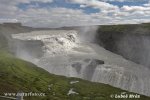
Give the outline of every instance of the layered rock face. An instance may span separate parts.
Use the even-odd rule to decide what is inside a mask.
[[[147,68],[127,60],[120,56],[108,51],[101,47],[95,44],[91,43],[81,43],[78,39],[78,35],[76,31],[72,30],[51,30],[49,31],[35,31],[28,33],[13,34],[12,36],[13,38],[18,40],[19,41],[41,41],[43,45],[38,45],[43,49],[41,49],[43,53],[40,57],[36,58],[34,56],[32,60],[25,59],[31,62],[33,59],[37,59],[33,62],[51,73],[59,75],[63,75],[69,77],[76,77],[84,79],[91,81],[104,83],[130,91],[150,96],[150,70]],[[29,48],[29,51],[26,52],[27,53],[31,52]],[[22,56],[16,55],[20,58]]]
[[[95,42],[100,45],[104,47],[104,48],[117,54],[121,55],[125,58],[134,62],[145,66],[146,67],[150,68],[150,61],[149,63],[150,55],[150,46],[149,48],[150,40],[150,34],[149,36],[150,31],[149,24],[148,25],[144,24],[139,24],[141,25],[118,25],[102,26],[97,30]]]

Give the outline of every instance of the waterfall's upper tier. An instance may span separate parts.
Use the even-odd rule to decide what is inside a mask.
[[[12,38],[25,41],[37,41],[35,40],[41,41],[44,45],[42,47],[44,54],[45,55],[50,56],[54,55],[52,56],[59,55],[66,55],[67,53],[76,52],[83,52],[87,53],[91,52],[91,48],[83,46],[84,45],[79,45],[79,41],[77,35],[77,31],[71,30],[49,30],[45,31],[34,31],[27,33],[14,34],[13,33]]]
[[[77,40],[77,31],[73,30],[45,30],[43,31],[34,31],[27,33],[13,34],[12,37],[16,39],[23,40],[44,40],[54,37],[58,36],[56,37],[62,37],[71,38],[69,39],[73,41]]]

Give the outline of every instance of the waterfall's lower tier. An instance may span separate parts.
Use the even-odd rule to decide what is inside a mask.
[[[66,33],[59,35],[61,34],[53,34],[51,33],[55,31],[49,31],[49,35],[47,32],[46,35],[33,33],[21,34],[14,35],[13,37],[17,39],[27,41],[28,39],[37,41],[41,40],[44,46],[41,47],[44,53],[43,56],[39,57],[40,58],[35,58],[36,60],[35,64],[50,72],[51,73],[59,75],[63,75],[69,77],[76,77],[88,80],[90,81],[99,82],[112,85],[113,86],[121,88],[129,91],[138,93],[150,96],[150,70],[147,68],[127,60],[120,56],[108,51],[101,47],[95,44],[90,43],[86,44],[77,42],[77,35],[75,32],[65,31]]]
[[[112,85],[113,86],[121,88],[129,91],[138,93],[150,96],[150,77],[149,79],[150,74],[150,70],[146,68],[132,62],[126,60],[120,56],[114,54],[104,49],[99,47],[97,47],[97,51],[98,49],[99,48],[101,51],[102,52],[96,55],[74,54],[69,54],[66,56],[65,56],[45,57],[41,58],[38,62],[37,64],[51,73],[53,73],[59,75],[63,75],[69,77],[76,77],[84,79],[91,81],[103,83]]]

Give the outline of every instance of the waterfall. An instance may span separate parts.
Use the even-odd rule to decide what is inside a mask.
[[[42,50],[45,53],[40,57],[34,59],[38,59],[34,63],[40,67],[54,74],[61,75],[69,77],[76,77],[84,79],[91,81],[103,83],[112,85],[113,86],[121,88],[129,91],[138,93],[150,96],[150,69],[146,68],[141,65],[134,63],[123,58],[123,57],[106,50],[103,48],[95,44],[91,43],[84,43],[79,41],[77,31],[73,30],[49,30],[45,31],[35,31],[28,33],[13,34],[12,36],[14,40],[15,39],[25,41],[40,41],[44,44],[41,46]],[[31,58],[29,61],[32,62]],[[21,52],[22,48],[20,48]],[[18,57],[20,57],[19,54]]]

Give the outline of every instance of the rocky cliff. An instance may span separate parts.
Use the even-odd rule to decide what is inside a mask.
[[[95,42],[102,46],[106,49],[113,52],[118,54],[122,56],[127,59],[139,64],[144,65],[146,67],[150,67],[150,61],[149,63],[150,55],[150,46],[149,48],[150,40],[150,24],[148,23],[143,23],[145,24],[131,25],[114,25],[104,26],[100,26],[97,31],[96,38]]]

